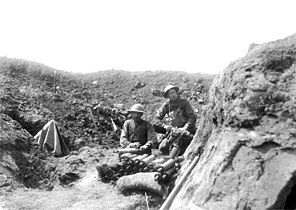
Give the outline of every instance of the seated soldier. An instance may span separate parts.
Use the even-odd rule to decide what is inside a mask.
[[[154,128],[156,132],[161,133],[170,132],[169,138],[164,138],[162,142],[160,143],[159,148],[163,153],[169,152],[171,153],[173,148],[175,148],[174,154],[169,154],[174,158],[177,155],[182,155],[185,151],[189,145],[196,131],[195,123],[197,118],[195,113],[189,102],[185,99],[181,98],[178,94],[179,88],[173,85],[169,85],[165,88],[164,97],[170,99],[164,103],[158,111],[155,117],[155,122]],[[170,120],[169,125],[161,122],[164,118],[167,114]]]
[[[145,153],[151,153],[151,151],[153,144],[157,142],[156,134],[151,123],[147,121],[142,119],[143,113],[144,113],[144,109],[142,105],[140,104],[134,104],[128,112],[131,116],[131,119],[126,120],[124,123],[121,134],[120,141],[120,145],[125,148],[135,148]]]
[[[126,120],[123,125],[120,140],[120,145],[124,148],[134,148],[139,150],[139,153],[151,154],[151,150],[153,146],[153,144],[157,142],[156,134],[153,128],[152,124],[147,121],[142,119],[142,116],[144,112],[144,107],[140,104],[134,104],[128,112],[131,116],[131,119]],[[116,180],[115,174],[115,170],[112,168],[116,165],[112,165],[105,163],[104,164],[100,164],[96,166],[98,174],[102,181]]]

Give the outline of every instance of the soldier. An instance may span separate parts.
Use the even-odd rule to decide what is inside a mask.
[[[169,98],[169,100],[163,104],[156,114],[154,128],[156,132],[160,133],[164,131],[172,133],[171,138],[164,138],[162,142],[160,143],[159,147],[160,151],[164,152],[172,149],[172,144],[176,143],[175,145],[178,149],[178,155],[182,155],[185,151],[193,138],[193,136],[196,132],[196,128],[195,124],[197,118],[192,107],[189,102],[185,99],[181,98],[178,94],[179,88],[172,85],[168,85],[165,89],[164,98]],[[162,122],[166,114],[168,117],[168,125]],[[171,139],[174,139],[173,137],[178,137],[178,142],[173,142]]]
[[[124,123],[121,134],[120,141],[120,145],[125,148],[134,148],[138,149],[142,152],[149,153],[151,153],[151,151],[153,144],[157,142],[156,134],[151,123],[147,121],[142,119],[142,116],[144,112],[144,107],[140,104],[134,104],[128,112],[131,116],[131,119],[126,120]]]
[[[142,116],[144,112],[144,107],[140,104],[134,104],[128,112],[131,116],[131,119],[126,120],[123,125],[122,132],[121,130],[120,145],[124,148],[133,148],[138,149],[138,153],[144,153],[151,154],[151,150],[153,146],[153,144],[157,142],[156,134],[153,128],[152,124],[147,121],[142,119]],[[114,166],[104,163],[105,164],[100,164],[96,166],[98,174],[102,181],[116,180]]]

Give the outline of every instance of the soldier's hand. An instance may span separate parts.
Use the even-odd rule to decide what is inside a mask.
[[[130,148],[134,148],[138,149],[140,147],[140,143],[138,142],[134,142],[136,143],[130,143],[128,147]]]
[[[179,128],[178,127],[178,132],[183,135],[189,135],[190,133],[183,127]]]
[[[140,146],[140,151],[143,152],[147,151],[151,149],[152,149],[153,145],[153,142],[149,141],[145,144],[146,145]]]
[[[185,131],[186,131],[186,129],[182,127],[180,128],[177,129],[177,130],[182,133]]]
[[[148,146],[146,145],[144,145],[139,148],[140,152],[144,152],[148,150]]]

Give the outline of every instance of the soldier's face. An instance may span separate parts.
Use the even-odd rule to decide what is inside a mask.
[[[138,112],[131,112],[131,117],[135,122],[139,122],[140,121],[143,114]]]
[[[168,96],[169,97],[171,101],[175,101],[177,98],[177,93],[175,89],[171,89],[170,91],[169,89]]]

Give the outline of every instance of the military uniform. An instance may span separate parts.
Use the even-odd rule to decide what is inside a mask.
[[[127,147],[130,143],[134,143],[139,142],[140,146],[146,145],[150,145],[151,148],[151,144],[156,142],[157,138],[156,139],[156,134],[152,126],[148,121],[142,120],[138,123],[131,119],[128,120],[126,120],[123,126],[120,139],[120,145],[123,147]]]
[[[169,121],[169,122],[173,127],[177,127],[180,128],[186,126],[186,130],[187,130],[192,134],[194,134],[196,130],[196,125],[195,127],[196,120],[197,118],[195,113],[187,99],[183,99],[178,96],[179,97],[175,100],[177,101],[168,101],[164,103],[158,111],[155,117],[157,121],[158,120],[162,120],[165,116],[166,115],[168,115]]]
[[[168,116],[168,122],[166,122],[172,126],[173,127],[180,128],[184,128],[192,135],[188,136],[182,136],[179,141],[180,156],[182,154],[183,154],[190,143],[192,139],[192,137],[195,133],[196,131],[196,127],[195,125],[197,117],[188,100],[184,99],[179,96],[178,97],[175,101],[168,100],[170,101],[165,102],[158,111],[155,117],[156,121],[158,121],[163,120],[166,115]],[[166,147],[169,145],[165,144],[161,144],[159,148],[161,150],[166,149],[162,147]]]

